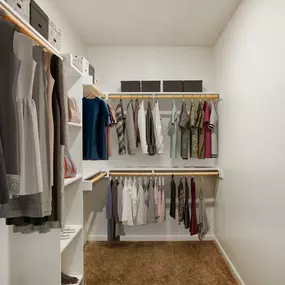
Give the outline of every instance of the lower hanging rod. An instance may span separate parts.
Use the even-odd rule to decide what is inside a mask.
[[[209,99],[219,99],[219,94],[206,94],[200,93],[202,94],[192,93],[194,94],[189,93],[185,94],[181,93],[177,94],[155,94],[157,93],[151,94],[143,94],[136,93],[132,94],[110,94],[108,95],[108,99],[129,99],[133,98],[142,99],[153,99],[151,98],[160,99]]]
[[[207,172],[111,172],[110,171],[109,176],[173,176],[171,175],[178,176],[219,176],[219,172],[217,171],[211,171]]]

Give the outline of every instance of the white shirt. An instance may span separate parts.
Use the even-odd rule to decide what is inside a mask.
[[[135,221],[137,216],[137,202],[138,198],[137,191],[136,178],[134,178],[132,184],[132,191],[131,195],[132,201],[132,207],[133,221]]]
[[[158,154],[163,154],[164,150],[164,145],[162,127],[160,113],[158,103],[158,101],[156,101],[152,111],[153,113],[154,127],[156,143],[156,149]]]
[[[148,154],[148,150],[146,138],[146,121],[145,114],[144,103],[142,100],[138,113],[138,124],[140,137],[141,149],[143,154]]]
[[[132,208],[132,190],[131,179],[125,178],[124,182],[123,195],[123,206],[122,217],[122,221],[125,225],[129,225],[130,226],[134,225],[133,219]]]

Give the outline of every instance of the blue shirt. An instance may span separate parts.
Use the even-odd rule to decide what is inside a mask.
[[[83,108],[83,160],[108,160],[107,145],[107,133],[106,128],[108,124],[109,110],[107,104],[101,99],[97,97],[94,99],[88,99],[84,97],[82,100]]]

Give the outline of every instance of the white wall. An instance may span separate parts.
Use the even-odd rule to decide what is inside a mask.
[[[219,190],[215,219],[215,228],[218,239],[236,268],[247,285],[285,285],[285,251],[284,236],[285,228],[284,209],[285,193],[284,189],[285,157],[284,147],[285,139],[283,124],[284,120],[285,86],[284,74],[285,58],[284,18],[285,4],[284,0],[244,0],[220,38],[215,48],[218,84],[218,90],[222,93],[223,101],[220,107],[220,157],[219,164],[225,171],[225,177]]]
[[[36,0],[37,3],[45,12],[61,31],[61,53],[72,53],[75,55],[85,55],[85,47],[84,43],[79,36],[72,25],[68,22],[59,9],[54,1],[55,0]]]
[[[213,48],[204,47],[111,47],[102,46],[98,47],[89,47],[87,53],[87,58],[95,67],[98,72],[98,87],[104,92],[115,92],[120,91],[120,80],[136,80],[199,79],[203,79],[204,87],[205,91],[216,91],[216,85]],[[112,155],[109,161],[103,162],[91,162],[85,163],[84,173],[93,173],[98,169],[106,169],[118,167],[151,166],[155,167],[188,166],[200,165],[215,166],[217,160],[213,159],[203,160],[193,159],[185,160],[179,159],[171,160],[169,152],[169,138],[167,134],[167,125],[170,117],[164,116],[163,121],[165,148],[165,154],[153,157],[142,155],[139,150],[135,156],[119,156],[115,128],[111,133]],[[85,232],[89,234],[91,238],[98,239],[102,239],[106,237],[106,221],[105,214],[106,192],[107,182],[103,181],[95,185],[92,193],[85,193],[84,206]],[[127,239],[164,239],[165,237],[177,239],[190,239],[189,232],[185,230],[183,225],[178,226],[178,223],[169,217],[169,209],[167,209],[167,221],[161,225],[155,224],[130,228],[126,229]],[[206,198],[213,198],[214,180],[206,179],[204,186]],[[162,100],[159,102],[161,111],[171,111],[172,100]],[[214,227],[213,218],[213,208],[211,203],[208,209],[209,218],[211,222],[211,232],[208,234],[212,235]],[[166,182],[166,197],[170,198],[169,182]],[[176,100],[178,110],[181,105],[180,100]],[[117,102],[112,101],[112,106],[116,107]],[[197,180],[198,186],[201,185],[199,177]],[[124,100],[125,108],[129,100]]]

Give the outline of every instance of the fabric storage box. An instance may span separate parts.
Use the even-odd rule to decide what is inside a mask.
[[[161,90],[161,82],[159,81],[143,81],[141,82],[142,88],[142,92],[160,92]]]
[[[84,56],[74,56],[75,65],[83,74],[84,75],[89,75],[89,64],[88,60],[86,60]]]
[[[30,0],[5,0],[16,12],[28,22],[29,22],[30,18]]]
[[[121,92],[141,92],[141,82],[139,81],[121,81]]]
[[[56,26],[54,22],[50,21],[49,20],[49,25],[48,32],[49,36],[48,37],[49,42],[59,51],[60,51],[61,45],[61,33],[60,29]]]
[[[42,36],[48,40],[49,32],[49,19],[47,15],[45,13],[37,4],[34,0],[32,0],[30,4],[30,23]]]
[[[95,83],[95,69],[90,63],[89,65],[89,75],[92,76],[92,81],[94,85]]]
[[[163,81],[163,91],[166,92],[183,92],[183,83],[182,79],[181,81],[176,80],[178,81]]]
[[[73,56],[72,58],[72,62],[75,67],[82,73],[83,73],[83,65],[81,63],[80,57],[76,56]]]
[[[183,92],[202,92],[203,90],[203,81],[201,80],[186,80],[188,81],[183,81]]]

